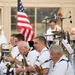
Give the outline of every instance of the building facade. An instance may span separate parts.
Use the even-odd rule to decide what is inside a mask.
[[[48,25],[48,24],[46,20],[45,21],[46,16],[47,18],[51,18],[51,16],[52,16],[60,10],[62,14],[64,19],[63,18],[63,22],[59,25],[62,26],[65,31],[69,31],[69,33],[71,29],[74,28],[75,28],[75,20],[74,22],[75,16],[75,0],[21,0],[22,3],[28,16],[34,31],[35,35],[35,36],[40,35],[46,34],[45,33],[46,29],[47,31]],[[6,37],[8,40],[9,42],[10,35],[13,33],[18,33],[17,26],[17,0],[0,0],[0,25],[4,26],[3,27],[4,33]],[[72,19],[72,24],[71,22]],[[68,18],[69,17],[71,18]]]

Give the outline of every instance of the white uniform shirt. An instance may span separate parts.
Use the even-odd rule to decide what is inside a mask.
[[[27,61],[29,65],[33,66],[37,58],[37,56],[40,54],[35,50],[33,50],[29,52],[27,56]]]
[[[54,30],[53,30],[50,28],[49,28],[46,33],[48,36],[45,37],[47,37],[47,41],[53,41],[53,35],[52,31],[54,31],[57,29],[55,27]]]
[[[35,65],[40,66],[41,65],[42,66],[42,68],[50,68],[50,61],[49,62],[44,63],[46,60],[52,59],[50,58],[50,55],[48,49],[46,47],[41,52],[37,58],[35,63]],[[44,64],[42,64],[43,62]],[[41,64],[42,64],[42,65]]]
[[[11,50],[11,54],[14,59],[17,56],[17,58],[16,59],[20,61],[22,61],[23,57],[20,53],[17,46],[13,47],[13,49]],[[20,55],[18,55],[19,53]],[[18,55],[18,56],[17,56]]]
[[[51,69],[51,72],[50,75],[74,75],[74,71],[73,68],[70,62],[65,61],[65,60],[69,60],[64,55],[60,58],[60,60],[55,64],[54,68]],[[62,60],[63,58],[64,60]],[[61,60],[62,60],[62,61]]]

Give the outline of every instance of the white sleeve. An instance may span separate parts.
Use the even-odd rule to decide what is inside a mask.
[[[45,62],[45,61],[50,59],[50,55],[48,51],[45,51],[44,53],[42,53],[42,55],[39,57],[39,59],[38,59],[39,61],[37,61],[35,62],[36,65],[40,66],[40,65],[42,66],[42,68],[50,68],[50,61],[46,63],[43,63],[43,62]],[[42,63],[43,63],[43,64]],[[42,64],[42,65],[41,64]]]

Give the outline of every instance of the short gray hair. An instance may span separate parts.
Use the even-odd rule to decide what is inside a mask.
[[[27,47],[29,50],[30,47],[28,43],[29,42],[21,41],[18,45],[18,47]]]
[[[51,50],[56,53],[63,53],[63,49],[60,45],[54,44],[52,44],[49,49],[50,50]]]

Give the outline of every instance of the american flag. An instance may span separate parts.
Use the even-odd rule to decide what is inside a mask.
[[[22,4],[21,0],[18,0],[18,6],[17,19],[17,24],[18,28],[20,31],[20,33],[24,35],[26,43],[28,41],[32,41],[34,37],[34,35],[33,30],[27,15],[25,12],[24,8]]]

